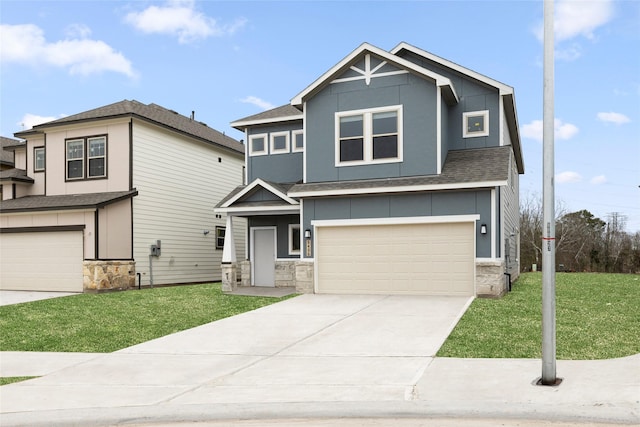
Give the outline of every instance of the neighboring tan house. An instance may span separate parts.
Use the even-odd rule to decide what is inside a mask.
[[[13,169],[15,166],[13,148],[21,146],[26,142],[14,139],[0,136],[0,170]]]
[[[244,259],[237,260],[232,240],[227,240],[223,260],[223,285],[226,290],[235,286],[234,274],[241,277],[241,286],[296,286],[299,292],[459,295],[502,295],[519,273],[518,247],[519,176],[524,170],[513,88],[403,42],[389,52],[364,43],[293,98],[290,104],[233,122],[232,126],[246,133],[246,184],[233,190],[215,207],[218,213],[227,214],[228,225],[241,218],[248,220],[248,245]]]
[[[221,280],[220,266],[226,219],[213,213],[211,200],[220,200],[232,189],[243,182],[244,148],[243,144],[195,120],[154,104],[146,105],[136,101],[126,100],[39,125],[14,135],[27,141],[12,148],[15,153],[15,169],[0,171],[3,200],[0,205],[0,289],[66,291],[86,291]],[[244,243],[244,226],[238,224],[235,242]]]

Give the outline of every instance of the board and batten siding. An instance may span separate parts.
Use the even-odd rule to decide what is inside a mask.
[[[161,240],[161,255],[152,259],[153,285],[221,281],[221,265],[222,249],[216,249],[215,226],[225,227],[226,217],[217,218],[212,207],[235,187],[242,184],[244,157],[240,152],[236,154],[150,125],[133,122],[133,187],[138,190],[138,196],[134,198],[133,228],[135,269],[140,274],[142,286],[151,284],[151,274],[149,262],[150,246]],[[246,222],[236,217],[234,221],[234,235],[238,259],[244,259]],[[204,230],[210,231],[206,236]]]

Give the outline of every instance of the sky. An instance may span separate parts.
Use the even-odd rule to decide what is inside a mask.
[[[8,137],[31,126],[126,99],[158,104],[189,117],[194,111],[196,119],[239,140],[244,136],[229,126],[230,122],[286,103],[365,41],[388,51],[403,41],[515,88],[515,94],[526,173],[521,176],[521,200],[542,196],[543,36],[543,1],[496,1],[223,1],[165,0],[60,1],[0,0],[0,135]],[[582,0],[555,0],[555,195],[559,209],[569,212],[585,209],[605,221],[612,212],[623,216],[628,232],[640,231],[640,1]]]

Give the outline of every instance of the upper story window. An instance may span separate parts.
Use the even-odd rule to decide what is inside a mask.
[[[252,156],[264,155],[268,154],[267,147],[267,134],[257,134],[249,136],[249,154]]]
[[[304,150],[304,134],[303,130],[294,130],[296,131],[292,131],[292,137],[293,143],[292,152],[300,152]]]
[[[106,177],[106,156],[107,146],[106,137],[102,136],[100,137],[95,137],[67,140],[66,143],[66,176],[68,180],[86,179]]]
[[[45,148],[43,147],[35,147],[34,150],[34,172],[41,172],[45,170]]]
[[[463,137],[465,138],[487,136],[489,135],[489,113],[488,109],[483,111],[467,112],[463,113]]]
[[[288,153],[289,151],[289,134],[288,130],[283,132],[275,132],[270,134],[270,150],[271,154],[275,154]]]
[[[397,162],[402,161],[402,151],[403,147],[402,138],[402,106],[380,108],[336,113],[336,166],[345,166],[357,164],[368,164]]]

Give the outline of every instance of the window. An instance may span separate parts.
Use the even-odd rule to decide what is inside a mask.
[[[336,166],[343,166],[357,164],[386,163],[402,161],[402,106],[336,113]]]
[[[107,142],[106,136],[94,137],[78,139],[66,140],[66,176],[68,180],[74,180],[88,178],[102,178],[107,176],[106,162]]]
[[[34,150],[34,172],[41,172],[45,170],[45,148],[43,147],[35,147]]]
[[[297,130],[292,132],[292,136],[293,142],[292,152],[302,152],[304,149],[304,134],[303,130]]]
[[[489,135],[489,110],[483,110],[485,111],[467,112],[463,113],[463,137],[465,138],[487,136]]]
[[[225,237],[226,229],[227,228],[223,227],[216,226],[215,228],[216,248],[217,249],[223,249],[224,247],[224,241]]]
[[[255,156],[260,155],[264,155],[268,154],[267,149],[267,134],[257,134],[249,137],[249,151],[250,155]]]
[[[300,242],[301,238],[300,231],[300,224],[289,224],[288,233],[288,241],[289,241],[288,245],[289,255],[300,255]]]
[[[81,140],[67,140],[66,147],[67,176],[67,179],[80,179],[84,178],[84,140],[80,139]]]
[[[106,162],[106,137],[100,137],[96,138],[88,138],[88,176],[89,178],[106,176],[105,164]]]
[[[270,134],[270,150],[271,154],[289,153],[289,131],[283,132],[275,132]]]

